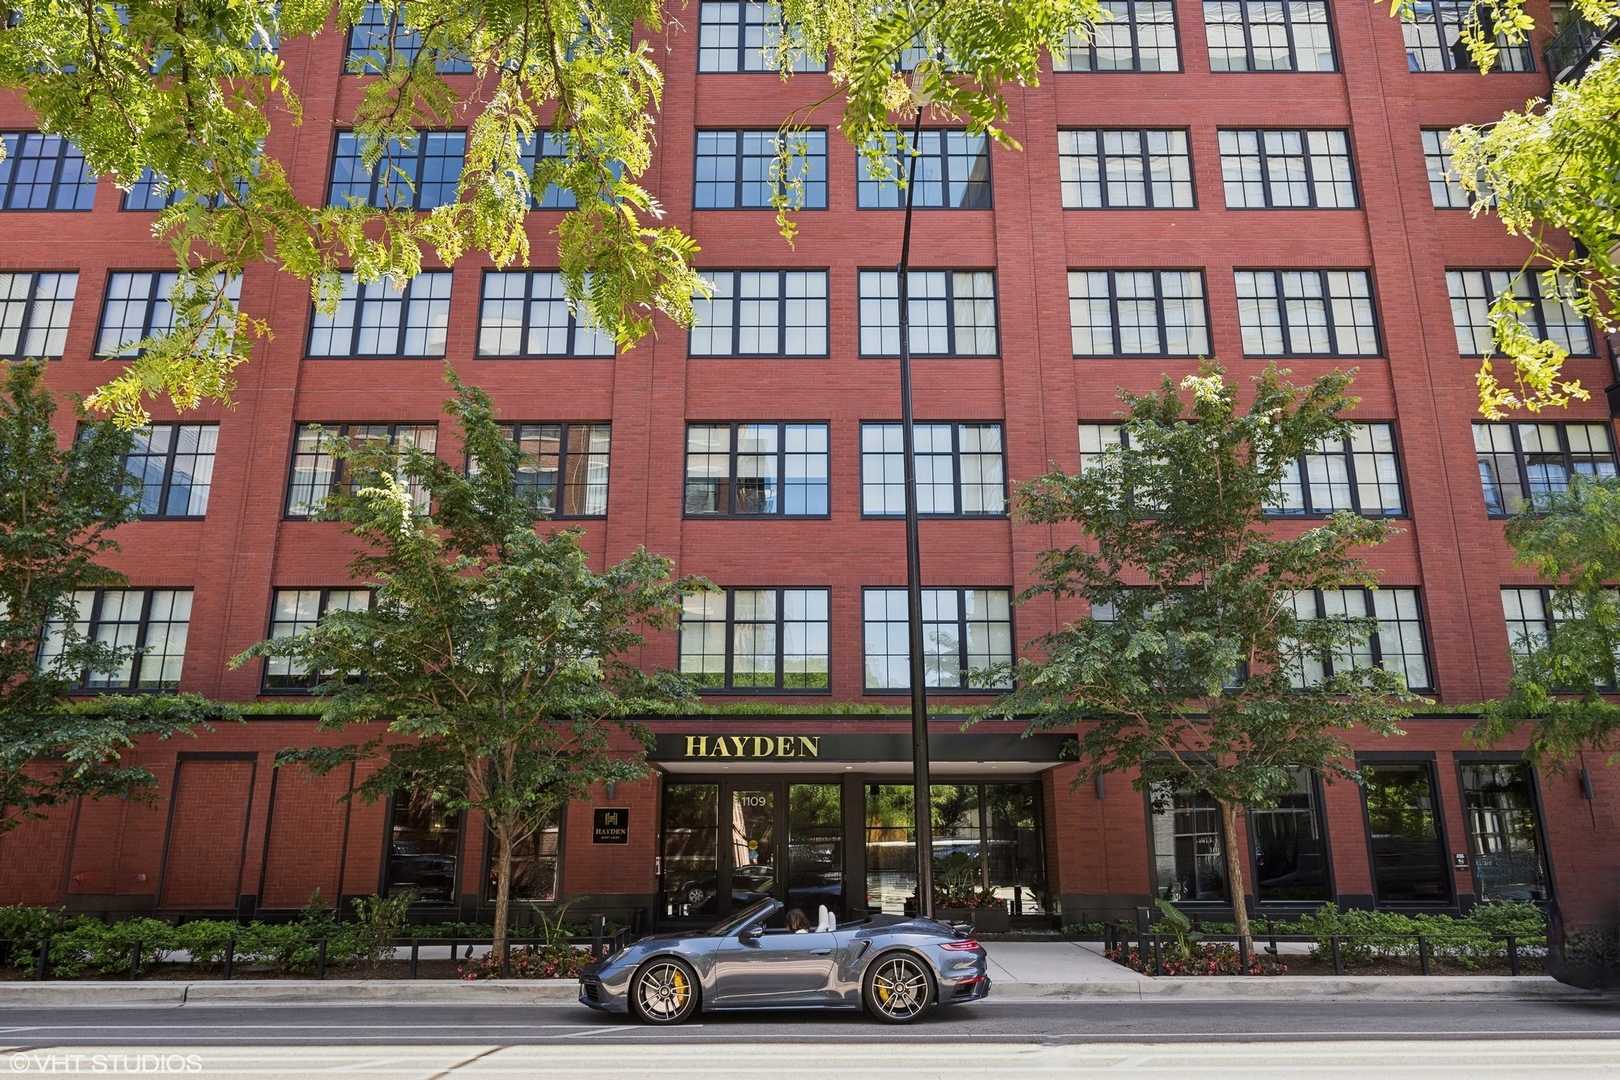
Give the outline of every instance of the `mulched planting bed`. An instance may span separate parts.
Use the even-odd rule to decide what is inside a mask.
[[[1421,976],[1421,964],[1418,958],[1389,957],[1359,962],[1345,962],[1344,969],[1345,976]],[[1432,976],[1507,976],[1512,974],[1508,961],[1477,961],[1475,967],[1470,968],[1454,960],[1436,957],[1430,960],[1430,971]],[[1289,975],[1329,976],[1335,975],[1331,957],[1315,958],[1305,955],[1286,957]],[[1520,973],[1524,975],[1541,975],[1545,973],[1540,957],[1520,956]]]

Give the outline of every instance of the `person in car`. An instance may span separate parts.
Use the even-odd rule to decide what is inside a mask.
[[[785,919],[786,928],[792,933],[808,933],[810,929],[810,923],[808,918],[802,910],[795,908],[786,912]]]

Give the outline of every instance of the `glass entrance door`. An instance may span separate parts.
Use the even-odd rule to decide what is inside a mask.
[[[777,884],[781,869],[777,849],[777,792],[775,784],[750,784],[746,787],[725,786],[729,789],[723,803],[727,808],[729,868],[728,887],[724,892],[730,899],[730,910],[737,910],[768,896],[778,896],[781,891]]]

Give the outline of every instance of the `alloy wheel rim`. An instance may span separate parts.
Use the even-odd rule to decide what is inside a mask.
[[[901,958],[896,958],[885,963],[879,968],[874,977],[873,987],[879,1006],[886,1015],[899,1018],[912,1016],[921,1010],[927,993],[926,977],[919,967],[911,961]]]
[[[647,1012],[663,1020],[679,1015],[685,1008],[691,997],[691,985],[685,971],[675,964],[663,964],[649,971],[642,981],[640,993],[641,1003]]]

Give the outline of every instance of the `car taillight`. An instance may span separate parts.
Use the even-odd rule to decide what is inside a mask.
[[[980,949],[980,945],[976,939],[968,938],[968,939],[943,943],[941,947],[947,950],[956,951],[974,951]]]

